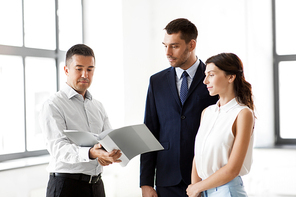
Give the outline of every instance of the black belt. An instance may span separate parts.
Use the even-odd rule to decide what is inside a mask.
[[[100,174],[96,176],[82,174],[78,174],[62,173],[50,173],[50,175],[56,177],[60,177],[72,179],[83,181],[85,181],[89,183],[90,184],[94,184],[98,182],[100,179],[101,181],[101,174]]]

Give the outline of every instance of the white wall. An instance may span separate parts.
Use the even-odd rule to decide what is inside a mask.
[[[183,17],[187,18],[197,25],[199,33],[197,44],[197,56],[204,61],[209,57],[221,52],[232,52],[237,54],[244,62],[246,79],[252,83],[255,100],[257,120],[256,125],[256,146],[272,146],[274,141],[273,90],[272,47],[271,18],[271,0],[265,0],[258,1],[252,0],[226,0],[222,1],[214,0],[201,1],[189,0],[180,1],[176,0],[114,0],[106,2],[91,0],[86,0],[86,43],[94,48],[97,58],[96,83],[93,84],[92,91],[105,106],[115,127],[123,125],[142,123],[145,105],[145,101],[149,78],[153,74],[169,66],[164,53],[164,48],[162,44],[164,34],[163,30],[167,23],[176,18]],[[112,74],[113,82],[107,83],[109,76],[105,73]]]
[[[255,145],[259,147],[266,147],[274,145],[274,135],[275,131],[274,126],[274,107],[273,74],[272,40],[271,1],[267,0],[258,1],[254,0],[250,0],[246,2],[247,16],[246,24],[247,36],[246,40],[247,44],[247,55],[245,67],[247,72],[247,76],[253,87],[254,98],[256,107],[256,113],[257,119],[255,127],[256,141]]]
[[[102,102],[105,107],[107,112],[110,116],[110,120],[114,128],[116,128],[124,125],[124,116],[125,111],[124,98],[125,80],[123,62],[123,46],[122,13],[122,7],[121,0],[103,1],[89,0],[85,0],[84,8],[85,16],[85,43],[91,47],[94,50],[96,58],[96,68],[93,83],[90,90],[94,97]]]

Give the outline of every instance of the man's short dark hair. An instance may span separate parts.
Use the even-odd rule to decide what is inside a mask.
[[[167,34],[176,34],[180,32],[181,32],[181,39],[185,40],[186,43],[189,43],[192,39],[196,40],[198,35],[198,32],[196,27],[192,22],[187,19],[183,18],[179,18],[172,21],[164,28],[167,32]]]
[[[67,62],[69,60],[73,57],[72,56],[76,55],[91,56],[95,59],[95,56],[93,50],[91,48],[84,44],[77,44],[73,46],[67,51],[66,56],[66,65],[68,65]]]

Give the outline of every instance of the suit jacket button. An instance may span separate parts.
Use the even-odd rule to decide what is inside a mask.
[[[182,120],[186,118],[183,114],[181,117]]]

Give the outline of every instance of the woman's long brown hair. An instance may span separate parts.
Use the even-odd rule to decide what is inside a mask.
[[[240,58],[236,55],[232,53],[221,53],[219,54],[211,57],[207,59],[206,64],[212,63],[220,69],[224,71],[227,75],[236,75],[236,77],[234,81],[234,89],[237,101],[240,103],[244,104],[254,111],[254,107],[252,91],[252,87],[250,83],[245,80],[243,68],[243,64]]]

